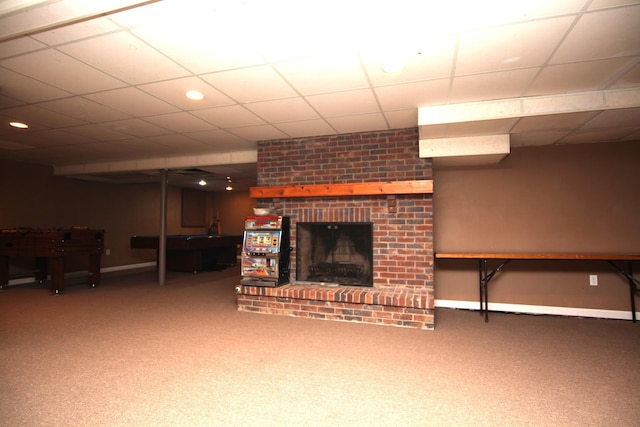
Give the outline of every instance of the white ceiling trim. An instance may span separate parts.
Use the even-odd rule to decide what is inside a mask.
[[[479,155],[502,155],[502,158],[510,153],[510,137],[507,133],[502,135],[493,135],[464,137],[446,138],[420,139],[419,144],[419,157],[424,158],[449,157],[454,156]]]
[[[419,107],[418,112],[418,126],[424,126],[486,120],[493,120],[545,115],[607,110],[640,107],[640,87],[634,88],[618,89],[547,96],[526,97],[467,103]]]
[[[52,2],[47,4],[43,1],[19,2],[12,8],[7,7],[0,12],[0,42],[16,39],[21,37],[55,29],[106,15],[157,2],[158,0],[135,1],[129,0],[93,0],[81,2]],[[30,19],[22,19],[22,14],[28,14]]]
[[[102,173],[119,172],[144,171],[190,167],[196,167],[222,165],[242,164],[249,163],[257,163],[257,150],[248,150],[244,151],[211,154],[199,156],[193,156],[162,158],[147,159],[131,161],[109,162],[63,166],[54,167],[54,175],[68,176],[73,175]]]

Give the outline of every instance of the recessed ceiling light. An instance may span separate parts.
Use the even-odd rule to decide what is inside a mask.
[[[402,60],[396,59],[390,59],[392,60],[385,61],[382,66],[383,71],[387,73],[396,73],[401,71],[405,68],[405,64]]]
[[[186,97],[193,100],[201,100],[205,97],[204,96],[201,92],[195,90],[191,90],[186,92]]]
[[[13,121],[15,122],[10,122],[9,124],[13,127],[21,129],[26,129],[30,126],[28,124],[21,122]]]
[[[202,179],[197,183],[201,186],[204,186],[208,183],[203,179]]]
[[[501,61],[501,62],[505,64],[517,62],[522,58],[518,56],[514,56],[512,57],[506,58]]]
[[[227,191],[232,191],[233,189],[234,188],[230,185],[229,184],[226,188]]]

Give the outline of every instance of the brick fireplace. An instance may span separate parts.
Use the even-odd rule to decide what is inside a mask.
[[[394,195],[392,191],[381,194],[357,195],[336,195],[317,193],[307,196],[260,197],[257,206],[273,208],[278,214],[291,217],[291,243],[296,244],[297,223],[371,223],[373,227],[373,286],[330,285],[296,280],[297,253],[294,245],[291,255],[291,283],[275,288],[250,286],[239,286],[236,293],[238,310],[250,312],[425,329],[434,329],[433,241],[432,192],[400,192]],[[420,181],[432,179],[431,159],[419,158],[418,128],[258,142],[258,186],[266,188],[284,186],[310,186],[358,183]]]

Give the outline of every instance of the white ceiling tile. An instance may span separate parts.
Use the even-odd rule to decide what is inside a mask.
[[[58,98],[67,97],[71,95],[70,93],[19,73],[0,67],[0,78],[2,94],[9,97],[22,101],[32,103],[45,101]]]
[[[640,129],[633,131],[626,136],[620,139],[620,141],[640,141]]]
[[[20,56],[3,60],[2,65],[13,70],[69,92],[76,94],[82,94],[121,87],[125,84],[120,81],[79,61],[53,49],[30,53]]]
[[[247,126],[264,124],[264,121],[240,105],[235,106],[221,107],[194,111],[191,113],[221,128],[233,128]]]
[[[345,133],[362,132],[368,130],[384,130],[389,128],[387,122],[382,114],[377,113],[375,114],[366,114],[354,116],[347,116],[328,118],[327,120],[331,125],[334,128],[340,133]]]
[[[637,55],[640,51],[640,32],[638,23],[640,22],[640,5],[630,7],[604,10],[584,14],[557,51],[550,63],[554,64],[603,58],[607,57]]]
[[[604,90],[624,89],[633,100],[640,82],[639,2],[631,0],[546,0],[465,2],[463,9],[460,2],[349,2],[330,0],[318,4],[245,1],[222,2],[170,0],[149,3],[120,13],[95,15],[132,0],[111,0],[107,2],[46,1],[0,17],[0,120],[19,113],[39,120],[25,133],[0,125],[0,154],[3,158],[66,165],[108,161],[111,168],[127,167],[158,158],[166,165],[168,156],[180,157],[180,164],[240,150],[256,150],[255,139],[310,136],[417,126],[417,107],[444,108],[447,104],[473,102],[475,106],[451,105],[453,109],[473,108],[498,98],[513,106],[519,97],[591,91],[594,99]],[[513,144],[536,145],[544,141],[549,144],[582,125],[582,115],[522,118],[515,127],[511,121],[428,126],[427,132],[477,134],[511,129]],[[565,141],[628,140],[638,133],[635,115],[624,111],[607,111]],[[401,73],[388,74],[381,71],[382,61],[399,56],[406,61]],[[125,135],[159,139],[142,144],[128,137],[117,145],[94,141]],[[206,97],[195,103],[183,97],[187,89],[199,89]],[[548,59],[560,45],[551,67],[546,69]],[[59,127],[73,127],[78,134],[61,131]],[[607,133],[604,126],[618,128],[621,132]],[[582,61],[605,56],[606,61]],[[81,62],[61,51],[73,52]],[[23,149],[32,144],[43,148]],[[585,132],[590,126],[600,132]]]
[[[484,100],[514,98],[523,96],[526,89],[531,83],[535,77],[538,69],[527,69],[500,71],[494,73],[463,76],[454,78],[451,93],[450,102],[454,103],[469,102]]]
[[[375,98],[371,90],[364,89],[354,91],[306,96],[307,101],[324,117],[331,117],[349,115],[354,115],[368,113],[375,113],[380,111]]]
[[[636,87],[640,86],[640,62],[639,62],[618,79],[609,86],[613,88]]]
[[[388,111],[384,114],[391,129],[401,129],[405,128],[414,127],[418,120],[418,112],[417,108],[413,109],[393,111]]]
[[[42,108],[36,105],[25,105],[3,110],[3,115],[8,115],[13,117],[18,120],[26,122],[32,129],[37,130],[39,128],[56,128],[86,124],[86,121],[77,119],[72,117]]]
[[[540,131],[524,133],[510,134],[510,144],[512,148],[515,147],[532,146],[549,145],[554,144],[570,133],[569,131],[556,131],[551,130],[547,131]]]
[[[186,112],[177,112],[163,115],[145,117],[145,120],[152,123],[175,132],[190,132],[201,131],[211,129],[213,125],[205,121]]]
[[[565,34],[572,21],[572,17],[563,17],[494,28],[462,34],[460,39],[455,72],[457,76],[484,72],[537,66],[545,62],[553,52],[559,39]],[[532,40],[524,44],[522,40]]]
[[[5,151],[4,154],[5,158],[9,158],[11,160],[19,162],[50,164],[50,162],[54,161],[58,164],[62,164],[65,160],[63,156],[56,157],[52,155],[49,155],[49,151],[55,153],[55,149],[32,148],[20,150]],[[6,157],[8,152],[10,153],[10,157]]]
[[[16,107],[20,105],[24,105],[24,102],[5,96],[4,95],[0,93],[0,109],[7,108]]]
[[[282,131],[271,125],[261,125],[259,126],[255,126],[236,128],[230,130],[230,132],[246,140],[253,141],[266,140],[281,139],[286,138],[289,136]]]
[[[365,74],[356,54],[352,55],[318,57],[276,64],[276,68],[284,77],[300,94],[307,95],[364,88],[369,87]]]
[[[298,95],[284,79],[269,66],[258,66],[244,69],[202,75],[201,78],[214,87],[231,98],[240,103],[245,103],[293,97]]]
[[[437,3],[432,12],[435,26],[443,26],[452,25],[456,30],[465,31],[471,29],[485,28],[519,22],[524,22],[579,12],[588,0],[534,0],[530,1],[492,0],[486,0],[481,2],[473,1],[454,1],[443,3]],[[446,16],[439,12],[441,8],[449,12]]]
[[[374,86],[394,85],[399,83],[412,82],[445,78],[451,75],[456,44],[456,37],[444,35],[440,37],[431,39],[414,49],[393,49],[390,53],[383,50],[369,49],[361,52],[361,56],[370,80]],[[400,60],[405,66],[401,72],[389,73],[383,71],[383,64],[390,60]]]
[[[142,138],[152,136],[162,135],[170,132],[168,130],[150,123],[144,120],[136,118],[122,120],[112,121],[106,123],[102,123],[102,126],[125,134]]]
[[[219,160],[220,156],[215,154],[220,153],[225,156],[229,155],[228,159],[232,159],[235,157],[239,157],[234,154],[235,153],[251,151],[256,152],[257,148],[256,142],[243,140],[235,135],[231,135],[231,137],[236,139],[234,143],[217,141],[211,143],[207,143],[208,151],[212,155],[208,157],[206,153],[198,158],[203,160],[197,164],[200,165],[204,165],[208,160],[214,158]],[[246,153],[242,153],[243,156]]]
[[[70,127],[65,128],[64,131],[78,136],[87,138],[96,141],[106,141],[131,138],[130,136],[96,124],[89,124],[91,125],[86,125]]]
[[[88,143],[87,139],[88,138],[58,130],[53,130],[39,131],[35,130],[18,134],[11,140],[17,142],[35,147],[56,147],[71,144],[75,144]]]
[[[134,87],[130,87],[106,92],[102,92],[88,95],[85,96],[94,101],[130,115],[142,117],[175,112],[176,108]]]
[[[125,141],[102,141],[92,144],[93,148],[104,154],[112,154],[116,153],[125,154],[128,152],[132,153],[135,157],[136,152],[140,153],[139,147],[135,147],[129,139]],[[117,157],[113,157],[109,156],[110,160],[117,160]],[[103,156],[102,161],[107,160]]]
[[[521,118],[511,131],[513,135],[516,133],[535,132],[541,130],[539,129],[558,130],[564,130],[564,131],[581,126],[595,114],[592,112],[578,112],[580,113],[560,114],[548,115],[525,117]]]
[[[313,120],[297,121],[277,124],[278,128],[287,133],[290,137],[295,138],[333,134],[337,131],[329,125],[325,120],[321,119]]]
[[[185,78],[175,79],[154,83],[147,84],[138,86],[138,88],[166,102],[183,109],[198,109],[215,107],[234,104],[232,100],[222,93],[208,84],[198,77],[187,77]],[[193,100],[186,97],[185,95],[188,90],[196,90],[203,94],[204,98],[201,100]]]
[[[135,29],[132,32],[167,56],[173,59],[192,72],[197,74],[201,74],[236,69],[264,64],[264,59],[250,44],[245,42],[241,32],[232,29],[226,34],[210,22],[204,26],[193,25],[188,28],[182,28],[176,31],[167,31],[166,25],[153,25]],[[224,38],[224,43],[217,42]]]
[[[93,123],[125,119],[130,116],[82,97],[72,97],[40,103],[39,106],[52,111],[59,112],[84,121]]]
[[[143,7],[129,8],[119,12],[107,15],[107,18],[120,26],[128,28],[146,25],[150,25],[156,22],[165,22],[170,23],[173,17],[180,16],[180,11],[186,11],[184,7],[184,1],[163,0],[163,1],[151,2]]]
[[[450,83],[449,78],[411,83],[407,83],[399,85],[379,87],[375,88],[375,92],[381,106],[385,110],[398,110],[410,108],[417,108],[421,106],[425,106],[443,104],[447,103],[449,96],[449,87]]]
[[[278,123],[302,120],[308,120],[320,118],[318,114],[303,98],[297,97],[287,99],[258,102],[245,105],[246,108],[269,123]]]
[[[153,152],[156,157],[163,153],[165,147],[160,145],[156,142],[148,139],[133,139],[110,141],[103,144],[109,144],[112,148],[114,152],[121,152],[125,153],[129,151],[134,154],[138,158],[142,158],[138,155],[142,155],[142,157],[155,157],[148,154]],[[157,169],[165,167],[164,163]]]
[[[52,46],[98,35],[119,30],[120,28],[107,18],[99,18],[80,22],[74,25],[68,26],[63,26],[44,32],[33,34],[31,37],[50,46]]]
[[[612,7],[637,3],[637,0],[592,0],[588,5],[588,10],[593,10]]]
[[[356,34],[360,42],[369,40],[371,32],[366,29],[371,9],[377,4],[371,1],[364,7],[358,2],[334,2],[326,0],[322,3],[302,2],[288,2],[273,6],[279,2],[256,2],[262,9],[252,11],[253,18],[252,25],[254,42],[261,54],[270,62],[280,62],[348,51],[353,51],[354,45],[361,44],[352,40]],[[358,8],[358,14],[351,13],[354,8]],[[381,32],[376,28],[376,33]]]
[[[611,59],[576,63],[570,64],[553,65],[545,67],[526,93],[527,96],[544,95],[559,93],[578,92],[596,90],[606,85],[612,74],[612,70],[621,70],[626,66],[629,60],[628,58],[615,58]]]
[[[200,141],[195,140],[185,135],[177,134],[168,134],[166,135],[162,135],[150,137],[146,138],[146,139],[155,143],[163,145],[167,147],[181,147],[185,149],[185,150],[190,147],[203,148],[204,144]],[[182,154],[184,155],[184,151]]]
[[[105,158],[100,155],[101,153],[94,148],[92,144],[68,144],[64,145],[58,146],[51,150],[49,156],[59,159],[59,161],[69,161],[75,163],[84,158],[92,158],[102,162]]]
[[[640,108],[630,108],[626,109],[602,111],[582,126],[582,129],[598,129],[614,127],[640,127]]]
[[[199,132],[191,132],[186,134],[193,139],[205,143],[210,147],[215,147],[220,148],[225,146],[228,151],[228,147],[231,146],[235,148],[247,142],[247,141],[222,129],[216,129]],[[254,145],[252,149],[255,149],[255,142]]]
[[[19,150],[23,150],[27,149],[32,148],[31,146],[26,144],[9,141],[5,141],[1,139],[0,140],[0,150],[6,150],[10,151]]]
[[[84,40],[58,47],[62,51],[115,77],[131,84],[140,84],[188,76],[188,71],[127,32],[119,32]]]
[[[2,47],[0,50],[0,59],[22,54],[33,51],[41,49],[46,46],[45,45],[29,37],[26,37],[8,41],[2,43]]]
[[[606,129],[584,130],[578,130],[571,133],[559,141],[559,143],[564,144],[590,143],[595,141],[602,142],[606,142],[620,140],[629,134],[631,130],[624,128],[608,128]]]
[[[84,21],[94,17],[105,15],[120,8],[132,7],[145,2],[141,0],[77,1],[26,1],[20,0],[18,4],[14,4],[10,13],[5,13],[0,16],[0,36],[9,37],[24,34],[29,34],[74,22]]]

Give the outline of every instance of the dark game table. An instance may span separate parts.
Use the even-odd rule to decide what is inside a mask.
[[[8,283],[10,257],[36,257],[36,279],[43,284],[50,272],[52,291],[56,294],[62,293],[64,287],[65,259],[71,256],[85,256],[89,257],[88,274],[88,284],[93,287],[98,286],[100,279],[100,261],[104,248],[104,230],[80,228],[18,228],[0,231],[0,289]]]
[[[179,235],[167,235],[166,242],[166,270],[173,271],[198,272],[203,270],[214,269],[224,266],[235,264],[237,256],[237,247],[242,243],[243,235],[209,234],[181,234]],[[131,249],[155,249],[158,256],[159,242],[159,236],[155,235],[149,236],[142,236],[136,235],[131,237]]]

